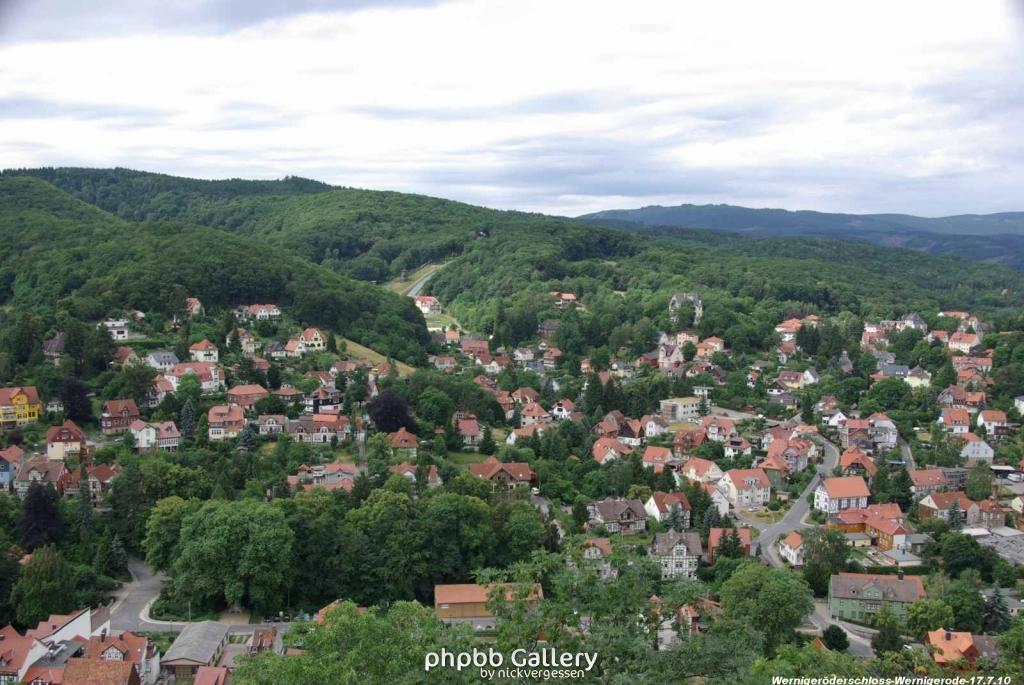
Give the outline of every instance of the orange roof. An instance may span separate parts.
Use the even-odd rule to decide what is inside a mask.
[[[587,539],[584,543],[584,547],[593,547],[598,549],[603,557],[609,556],[612,552],[612,544],[610,538],[593,538]]]
[[[784,545],[792,549],[797,549],[803,544],[803,536],[798,531],[792,531],[783,541]]]
[[[506,599],[512,600],[515,595],[515,588],[510,584],[500,583],[498,584],[457,584],[435,585],[435,607],[445,604],[470,604],[485,603],[488,599],[490,592],[497,587],[504,587],[506,591]],[[528,595],[528,600],[536,600],[543,599],[543,591],[540,584],[533,584]]]
[[[398,449],[409,449],[417,447],[418,443],[415,436],[403,427],[397,431],[389,435],[391,448]]]
[[[0,405],[9,405],[13,403],[13,398],[20,394],[24,394],[29,404],[38,404],[39,400],[37,390],[34,386],[17,386],[13,387],[0,388]]]
[[[592,454],[595,459],[604,459],[606,453],[610,450],[615,452],[619,455],[626,455],[632,453],[632,449],[623,444],[618,440],[614,438],[606,438],[600,438],[592,445]]]
[[[971,656],[975,656],[978,650],[974,649],[975,645],[974,636],[968,632],[955,632],[940,628],[926,634],[925,643],[934,647],[933,660],[938,664],[943,664],[956,662],[962,659],[969,660]]]
[[[771,482],[764,470],[760,468],[755,468],[751,469],[731,469],[725,473],[725,477],[729,477],[734,486],[739,490],[758,488],[771,488]]]
[[[946,478],[944,472],[940,469],[921,469],[909,471],[909,475],[914,486],[919,487],[936,487],[946,485]]]
[[[665,447],[653,446],[648,446],[643,454],[642,461],[648,464],[666,464],[672,457],[671,450]]]
[[[195,677],[193,681],[193,685],[223,685],[227,680],[229,673],[227,667],[221,666],[202,666],[197,669]]]
[[[127,685],[130,681],[131,674],[135,667],[131,662],[88,658],[72,658],[67,661],[64,671],[64,682],[70,685]]]
[[[833,477],[824,479],[822,484],[829,497],[833,499],[838,498],[868,497],[870,494],[868,487],[863,478],[856,476],[848,477]]]
[[[856,447],[851,447],[842,453],[840,460],[840,467],[844,470],[851,466],[858,464],[862,466],[867,474],[873,477],[877,472],[877,467],[874,462],[862,451]]]
[[[493,456],[478,464],[470,464],[468,468],[471,474],[475,476],[487,479],[491,479],[503,471],[515,480],[528,482],[533,480],[534,474],[528,463],[522,462],[502,463]]]
[[[217,347],[212,342],[207,339],[204,339],[190,346],[190,351],[204,351],[202,352],[216,351]]]
[[[726,531],[731,535],[733,529],[715,528],[710,528],[708,538],[708,549],[716,549],[720,544],[722,538]],[[751,529],[747,528],[736,528],[737,535],[742,545],[749,547],[752,543]]]
[[[663,513],[667,513],[670,509],[678,504],[681,510],[689,511],[692,508],[685,494],[680,492],[667,493],[658,491],[652,494],[652,498],[659,512]]]

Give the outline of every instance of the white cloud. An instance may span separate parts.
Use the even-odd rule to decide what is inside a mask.
[[[909,1],[900,3],[742,2],[703,3],[464,0],[435,5],[397,3],[381,8],[306,13],[254,23],[274,13],[218,17],[221,30],[209,31],[213,8],[160,30],[143,21],[134,33],[110,32],[46,41],[18,40],[18,24],[9,22],[0,49],[0,152],[7,166],[118,165],[204,177],[306,175],[341,184],[422,192],[501,207],[569,213],[657,202],[726,202],[847,211],[907,211],[924,214],[1020,209],[1017,191],[1024,181],[1024,136],[1012,122],[1024,114],[1024,77],[1020,73],[1019,25],[1004,2]]]

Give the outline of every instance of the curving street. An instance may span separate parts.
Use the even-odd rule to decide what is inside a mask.
[[[759,548],[761,556],[773,566],[780,567],[785,565],[777,552],[776,539],[791,532],[805,528],[804,520],[810,511],[811,506],[807,499],[814,491],[822,477],[830,475],[839,461],[839,448],[821,436],[814,441],[822,448],[823,460],[815,476],[800,494],[784,517],[778,522],[771,524],[765,524],[745,516],[737,511],[737,517],[749,526],[757,529],[759,534],[754,543]],[[814,611],[806,619],[820,632],[833,624],[838,625],[846,631],[850,642],[849,653],[866,658],[874,655],[870,643],[871,629],[850,624],[830,617],[826,599],[815,599]]]

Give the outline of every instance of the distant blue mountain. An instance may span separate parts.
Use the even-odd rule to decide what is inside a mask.
[[[854,240],[919,250],[939,254],[953,254],[974,260],[1004,264],[1024,271],[1024,211],[981,215],[974,214],[934,218],[927,218],[901,214],[867,214],[863,215],[775,209],[755,209],[729,205],[683,205],[676,206],[649,206],[636,209],[608,210],[580,216],[579,220],[615,225],[621,228],[671,235],[671,228],[688,228],[725,230],[755,237],[811,236],[843,240]]]

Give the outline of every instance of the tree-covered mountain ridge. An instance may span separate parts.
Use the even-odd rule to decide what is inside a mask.
[[[715,325],[745,329],[753,316],[760,330],[779,312],[794,310],[834,313],[846,310],[864,318],[968,306],[996,317],[1020,305],[1024,286],[1022,274],[999,266],[854,241],[804,237],[758,238],[720,230],[674,229],[641,234],[610,221],[608,225],[540,214],[495,210],[444,199],[404,193],[343,188],[297,178],[274,181],[203,181],[122,169],[61,169],[7,170],[3,177],[32,176],[60,189],[66,197],[96,206],[134,226],[170,221],[172,225],[217,229],[211,234],[238,240],[260,252],[264,262],[296,258],[351,279],[385,281],[428,262],[448,262],[427,285],[468,329],[490,333],[513,308],[522,337],[549,308],[549,290],[574,291],[612,326],[665,316],[667,300],[677,290],[702,289],[712,313],[722,312]]]
[[[683,204],[676,206],[653,205],[634,209],[612,209],[584,215],[578,219],[590,222],[612,223],[628,230],[670,234],[673,228],[698,228],[736,232],[753,237],[809,236],[862,241],[889,247],[901,247],[938,254],[954,255],[974,260],[1003,264],[1019,270],[1024,268],[1024,211],[987,214],[969,214],[931,218],[902,214],[854,214],[766,208],[750,208],[725,204],[705,205]]]

